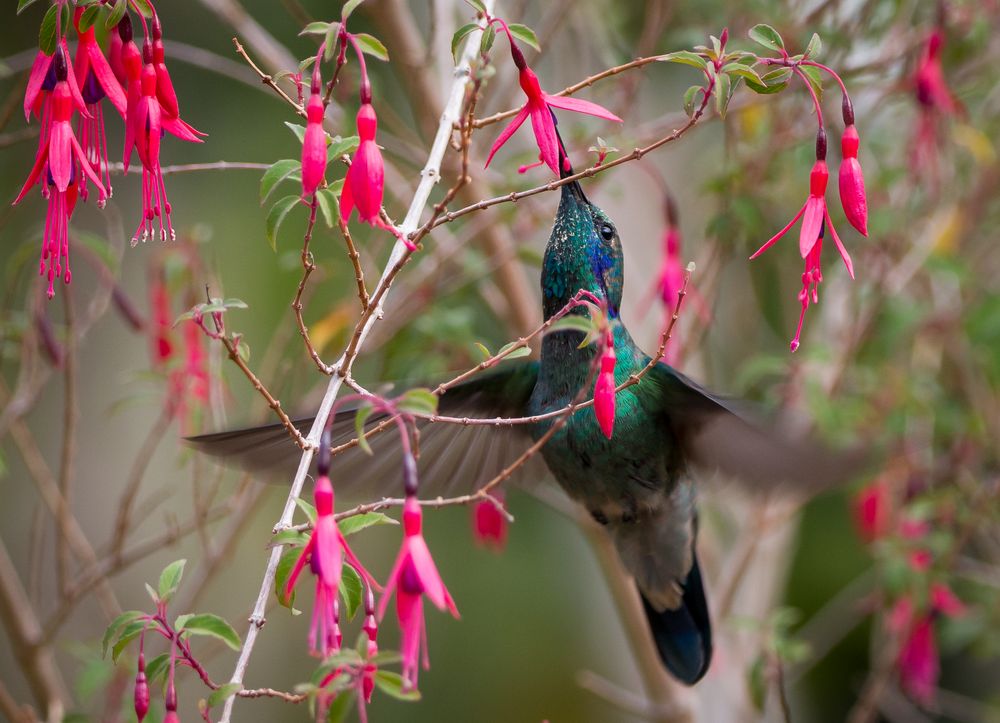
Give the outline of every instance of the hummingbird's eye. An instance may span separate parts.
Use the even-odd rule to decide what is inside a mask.
[[[616,236],[614,227],[607,223],[603,223],[600,228],[600,234],[602,238],[606,241],[610,242]]]

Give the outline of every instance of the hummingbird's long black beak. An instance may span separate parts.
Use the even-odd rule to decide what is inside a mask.
[[[562,186],[562,200],[571,200],[579,204],[584,207],[589,207],[590,203],[583,191],[582,187],[577,180]],[[559,151],[559,156],[560,178],[564,179],[575,174],[575,172],[570,163],[560,134],[558,130],[558,124],[553,113],[553,120],[556,126],[556,133],[558,141]]]

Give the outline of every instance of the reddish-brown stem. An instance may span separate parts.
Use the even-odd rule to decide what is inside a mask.
[[[324,363],[311,341],[308,329],[304,320],[302,299],[308,280],[316,267],[312,254],[309,249],[317,218],[318,201],[314,193],[309,203],[310,212],[304,237],[301,258],[303,269],[303,275],[298,285],[296,294],[293,300],[292,305],[299,331],[310,357],[321,372],[327,375],[332,373],[330,367]]]

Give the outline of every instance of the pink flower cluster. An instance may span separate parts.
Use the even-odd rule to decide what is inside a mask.
[[[133,244],[152,235],[154,219],[158,218],[161,238],[174,237],[159,159],[161,131],[167,131],[187,141],[200,142],[200,133],[180,119],[176,95],[165,64],[161,25],[155,12],[141,55],[132,40],[131,20],[127,11],[113,33],[107,58],[96,41],[93,26],[82,27],[83,7],[76,7],[73,17],[78,40],[75,60],[70,70],[68,40],[61,36],[62,22],[56,21],[57,40],[53,53],[39,52],[34,60],[24,98],[24,109],[27,120],[33,115],[41,120],[41,139],[32,169],[14,204],[20,203],[35,184],[42,184],[42,194],[49,202],[43,238],[39,273],[48,277],[47,295],[52,299],[55,278],[71,283],[68,226],[79,198],[89,199],[88,180],[98,192],[97,206],[103,207],[112,192],[102,102],[105,97],[125,120],[126,134],[123,162],[127,171],[133,147],[137,150],[143,169],[143,216],[133,238]],[[79,112],[80,120],[74,132],[72,116]]]

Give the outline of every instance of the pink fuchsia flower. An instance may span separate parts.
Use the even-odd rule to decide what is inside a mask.
[[[843,116],[846,127],[841,141],[843,158],[839,171],[839,188],[842,205],[846,216],[851,225],[864,236],[868,235],[867,224],[868,216],[866,195],[862,170],[857,157],[859,146],[859,135],[854,122],[854,113],[849,97],[845,94],[843,98]]]
[[[303,191],[303,197],[312,196],[323,181],[328,160],[328,151],[323,123],[325,108],[319,80],[317,62],[307,106],[307,124],[303,142],[301,162],[301,171]],[[343,199],[348,192],[348,182],[346,181],[341,197],[341,207],[345,203]],[[365,189],[361,189],[367,209],[369,200]],[[377,201],[376,216],[381,205],[381,192]],[[348,177],[352,174],[349,168]],[[374,129],[371,137],[374,139]],[[346,214],[350,216],[350,209]]]
[[[499,552],[505,547],[508,531],[508,522],[507,518],[497,505],[498,501],[502,505],[503,495],[502,491],[494,494],[495,501],[490,499],[484,499],[476,503],[472,510],[473,520],[474,537],[477,543],[490,547]]]
[[[455,618],[459,616],[456,606],[438,572],[422,534],[422,510],[415,496],[408,495],[404,505],[403,515],[404,537],[401,549],[392,570],[379,606],[378,619],[383,619],[391,592],[396,591],[396,610],[401,633],[402,676],[404,690],[416,689],[418,676],[418,658],[422,657],[423,667],[429,669],[429,659],[427,654],[426,631],[423,613],[423,594],[440,610],[447,609]]]
[[[880,539],[890,532],[892,512],[892,492],[888,479],[881,477],[860,490],[854,499],[854,516],[861,537],[869,543]]]
[[[614,375],[616,360],[613,331],[609,328],[606,333],[600,361],[600,367],[594,390],[594,413],[602,432],[608,439],[612,437],[615,419],[615,379]]]
[[[551,109],[554,108],[587,114],[620,123],[621,119],[600,105],[581,99],[549,95],[542,90],[537,76],[528,66],[523,55],[503,21],[499,21],[507,32],[513,60],[518,69],[520,85],[527,98],[527,102],[519,111],[493,144],[485,165],[488,167],[494,155],[499,149],[529,117],[542,160],[556,175],[560,176],[560,146]]]
[[[927,38],[914,78],[914,84],[917,100],[924,107],[933,109],[947,115],[955,115],[960,112],[961,106],[954,96],[945,78],[941,61],[941,52],[944,42],[944,34],[940,28],[935,28]]]
[[[802,308],[796,332],[790,346],[792,353],[798,349],[806,311],[811,303],[818,303],[818,286],[822,282],[821,257],[823,239],[828,228],[842,259],[852,279],[854,278],[853,262],[835,230],[825,200],[825,194],[829,178],[829,174],[826,162],[826,132],[821,128],[817,134],[816,153],[817,158],[810,175],[810,193],[804,205],[788,224],[758,249],[749,259],[755,259],[785,235],[795,223],[802,219],[799,240],[799,249],[805,264],[799,298]]]
[[[135,680],[133,702],[138,723],[142,723],[148,712],[150,707],[150,693],[145,671],[145,664],[144,655],[141,650],[138,656],[138,671]]]
[[[92,166],[105,184],[109,195],[112,191],[107,152],[107,143],[101,101],[106,97],[124,119],[127,108],[126,96],[95,38],[95,32],[92,26],[81,32],[79,24],[84,9],[79,7],[75,11],[74,21],[78,36],[78,43],[74,66],[75,77],[90,115],[80,123],[81,144]],[[87,200],[87,189],[85,178],[80,177],[80,197]],[[107,199],[101,195],[97,204],[102,208]]]
[[[285,585],[284,596],[288,598],[306,562],[316,577],[316,595],[309,635],[310,649],[324,657],[339,650],[341,641],[339,626],[338,596],[343,566],[344,557],[371,586],[377,584],[352,551],[334,519],[334,491],[328,475],[329,461],[324,461],[320,460],[320,473],[315,483],[314,496],[316,518],[310,538],[302,550]]]
[[[910,629],[900,649],[897,662],[901,686],[916,700],[924,706],[932,704],[940,673],[940,662],[933,621],[931,615],[926,615],[915,622]]]
[[[955,594],[948,586],[939,582],[937,582],[931,585],[930,594],[930,603],[933,610],[946,616],[951,618],[964,616],[967,611],[967,607]]]
[[[377,635],[378,629],[374,599],[374,594],[370,585],[365,592],[365,607],[366,617],[362,628],[368,639],[366,650],[366,661],[363,666],[361,678],[361,696],[365,703],[370,703],[375,684],[375,676],[377,669],[374,659],[378,652]],[[362,705],[361,710],[362,721],[366,718]]]
[[[178,100],[165,61],[165,49],[162,37],[162,29],[158,16],[154,14],[152,22],[152,61],[156,75],[156,96],[161,106],[161,123],[164,130],[181,139],[190,142],[203,142],[198,136],[207,136],[204,132],[199,131],[180,118]]]
[[[377,118],[375,111],[370,101],[362,102],[356,117],[359,144],[348,169],[340,199],[340,210],[342,219],[347,222],[350,218],[354,209],[357,209],[360,220],[380,228],[385,225],[380,217],[384,188],[384,163],[380,149],[376,142]]]
[[[53,54],[49,55],[39,51],[35,58],[30,73],[23,104],[26,120],[29,120],[33,112],[38,118],[42,116],[41,110],[45,107],[45,94],[52,91],[57,81],[55,69],[53,61],[61,50],[65,60],[70,57],[67,41],[63,37],[57,44],[56,50]],[[69,74],[66,79],[72,103],[85,117],[88,113],[85,104],[74,74]]]
[[[155,274],[149,285],[150,293],[150,303],[152,315],[151,336],[151,344],[152,360],[154,368],[161,367],[173,356],[174,345],[172,325],[173,319],[169,294],[162,270],[161,271]]]
[[[83,172],[103,194],[102,182],[92,168],[74,134],[70,120],[74,106],[68,78],[74,77],[68,71],[66,50],[59,44],[54,55],[53,67],[56,81],[44,112],[46,119],[43,136],[31,171],[14,204],[19,203],[33,186],[44,178],[49,200],[40,265],[40,275],[48,275],[48,298],[54,297],[54,278],[61,276],[68,285],[70,279],[68,223],[76,204],[78,192],[74,177],[77,172]]]

